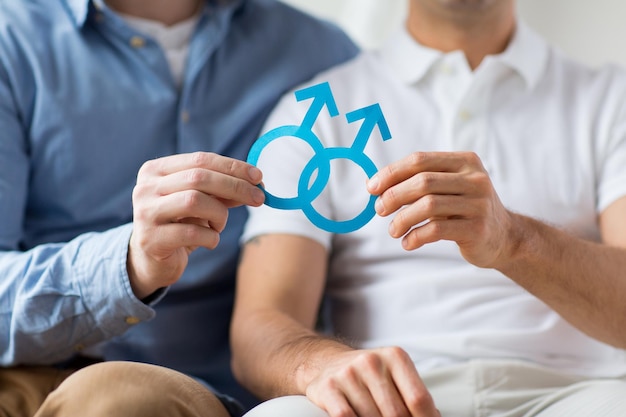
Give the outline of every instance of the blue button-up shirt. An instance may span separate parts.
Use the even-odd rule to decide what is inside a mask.
[[[148,306],[135,298],[129,285],[126,267],[127,246],[132,228],[131,194],[139,167],[147,160],[172,154],[203,150],[243,159],[275,102],[283,93],[321,70],[352,57],[357,50],[342,32],[273,0],[208,2],[191,42],[184,83],[179,91],[172,77],[164,53],[152,39],[143,37],[108,9],[99,9],[90,0],[0,0],[0,365],[57,363],[95,347],[104,358],[135,360],[164,365],[204,379],[219,390],[237,396],[244,396],[230,374],[228,336],[239,236],[247,213],[244,208],[232,209],[218,249],[194,251],[185,274],[158,302]]]

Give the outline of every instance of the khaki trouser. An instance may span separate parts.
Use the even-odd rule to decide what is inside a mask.
[[[104,362],[73,371],[42,367],[23,367],[0,369],[0,417],[109,417],[113,416],[134,417],[229,417],[228,413],[219,399],[209,390],[193,379],[183,374],[163,367],[129,362]]]

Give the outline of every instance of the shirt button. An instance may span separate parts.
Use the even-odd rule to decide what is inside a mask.
[[[463,121],[468,121],[472,118],[472,114],[468,111],[466,110],[462,110],[459,114],[459,118]]]
[[[182,111],[181,114],[181,119],[183,123],[187,123],[190,119],[190,115],[188,111]]]
[[[447,64],[445,64],[441,67],[440,71],[445,75],[453,75],[454,73],[454,68],[451,66]]]
[[[134,325],[140,323],[140,319],[136,317],[132,316],[130,316],[125,318],[125,322],[130,325]]]
[[[85,348],[86,347],[82,344],[78,344],[74,346],[74,350],[77,352],[80,352],[84,350]]]
[[[130,40],[130,45],[135,48],[140,48],[144,46],[146,42],[145,39],[139,36],[133,36]]]

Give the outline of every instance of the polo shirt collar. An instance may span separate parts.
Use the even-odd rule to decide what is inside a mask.
[[[404,26],[390,37],[390,38],[383,46],[380,52],[381,59],[390,66],[400,80],[407,84],[414,84],[419,82],[426,74],[429,70],[444,54],[440,51],[426,47],[418,43],[410,34],[405,26]]]
[[[508,66],[519,74],[526,84],[527,88],[532,89],[538,84],[547,64],[549,52],[548,44],[522,21],[518,21],[515,33],[508,47],[502,54],[493,57],[494,60],[498,60]]]
[[[61,0],[65,7],[77,26],[80,27],[84,26],[90,11],[96,7],[93,0]],[[205,0],[209,5],[224,6],[227,8],[232,8],[234,11],[244,6],[247,0]]]
[[[409,33],[408,28],[404,27],[393,35],[384,45],[380,52],[381,57],[392,69],[401,81],[407,84],[415,84],[421,81],[429,71],[445,54],[441,51],[426,47],[418,43]],[[523,22],[518,21],[515,32],[506,50],[501,54],[484,58],[486,61],[491,60],[500,62],[515,71],[524,81],[527,88],[531,89],[536,86],[544,70],[548,57],[548,47],[546,42]]]

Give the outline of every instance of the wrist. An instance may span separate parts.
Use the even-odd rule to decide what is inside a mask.
[[[145,267],[150,263],[137,259],[142,257],[141,251],[134,249],[131,241],[128,246],[126,267],[129,281],[131,288],[135,296],[140,300],[144,301],[157,291],[165,286],[156,284],[155,274],[150,274],[149,268]]]
[[[130,254],[127,260],[127,272],[130,285],[132,290],[134,294],[139,300],[143,300],[147,298],[156,291],[159,289],[157,288],[152,288],[152,286],[145,282],[140,278],[139,279],[140,274],[138,274],[134,264],[130,259]],[[129,247],[129,254],[131,249]]]
[[[296,368],[294,372],[294,382],[298,393],[306,395],[308,387],[323,373],[325,368],[335,361],[338,356],[355,349],[334,340],[325,338],[321,336],[317,336],[309,341],[310,347],[303,350],[303,352],[308,352],[305,357]],[[315,352],[312,351],[315,347]]]
[[[517,268],[515,267],[528,258],[530,252],[535,244],[536,221],[528,217],[514,213],[510,213],[510,223],[506,233],[504,249],[501,254],[498,265],[494,268],[508,275],[507,272]]]

